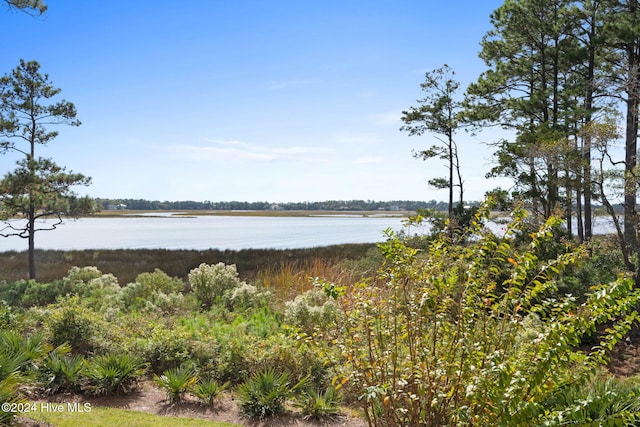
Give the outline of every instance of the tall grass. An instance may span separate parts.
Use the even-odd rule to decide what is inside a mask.
[[[275,250],[276,249],[247,249],[238,251],[213,249],[200,251],[194,250],[135,249],[63,251],[47,250],[36,250],[38,282],[49,282],[64,277],[72,266],[94,266],[104,273],[110,273],[117,277],[120,284],[124,285],[134,281],[139,274],[153,271],[158,268],[172,277],[186,278],[190,270],[203,263],[214,264],[220,262],[227,264],[236,264],[240,277],[244,280],[254,279],[259,271],[277,266],[290,264],[294,266],[312,263],[311,259],[330,260],[359,259],[375,244],[345,244],[315,248]],[[8,251],[0,254],[0,281],[13,282],[28,278],[28,261],[26,252]]]
[[[347,286],[357,281],[358,272],[354,269],[349,269],[336,260],[318,257],[299,260],[288,260],[272,265],[267,266],[258,272],[256,279],[263,287],[271,291],[279,302],[288,301],[313,288],[313,278],[320,278],[340,286]]]

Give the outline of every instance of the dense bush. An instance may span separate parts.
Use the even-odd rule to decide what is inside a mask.
[[[335,301],[327,297],[322,290],[316,288],[299,295],[292,301],[285,302],[285,322],[300,328],[305,332],[309,334],[316,330],[327,332],[327,328],[337,332],[337,320],[341,317],[341,313]]]
[[[516,212],[514,221],[502,239],[475,225],[458,242],[446,236],[436,237],[423,253],[391,235],[389,241],[381,246],[387,261],[373,281],[362,282],[340,300],[346,315],[340,344],[346,364],[343,374],[348,380],[352,391],[358,395],[370,424],[380,426],[429,425],[497,425],[520,426],[555,424],[566,411],[578,410],[581,402],[557,412],[544,404],[556,389],[567,384],[585,382],[590,378],[596,366],[606,361],[606,354],[624,335],[638,318],[636,307],[640,297],[631,280],[625,278],[594,288],[583,305],[570,297],[555,300],[556,279],[563,268],[575,262],[583,254],[566,249],[554,259],[542,260],[536,254],[549,253],[542,247],[548,243],[555,245],[553,232],[560,220],[552,218],[538,232],[531,234],[528,246],[521,250],[513,241],[523,223],[524,212]],[[608,323],[600,338],[599,344],[585,354],[576,349],[584,337],[594,332],[597,326]]]
[[[257,308],[267,306],[272,299],[272,295],[269,291],[257,289],[258,287],[243,282],[238,286],[234,288],[231,292],[227,294],[226,300],[229,307],[234,310],[245,310],[253,308]]]
[[[97,337],[99,332],[108,328],[99,314],[81,304],[78,297],[71,297],[60,301],[60,304],[53,306],[48,310],[45,322],[50,334],[50,340],[55,347],[66,343],[70,345],[74,352],[81,354],[88,354],[102,351],[102,347]]]
[[[185,296],[182,293],[185,284],[179,278],[172,278],[157,268],[154,272],[148,273],[143,273],[137,276],[135,282],[127,284],[122,290],[121,294],[121,298],[123,305],[127,310],[156,311],[163,313],[173,313],[186,306]]]
[[[203,308],[208,309],[216,302],[220,302],[229,297],[231,292],[242,284],[238,276],[238,273],[235,265],[227,265],[220,263],[213,265],[202,263],[196,268],[190,271],[188,277],[189,283],[197,299]]]

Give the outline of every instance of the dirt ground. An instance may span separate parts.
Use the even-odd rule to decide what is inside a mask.
[[[629,377],[640,374],[640,332],[636,332],[634,336],[630,337],[629,341],[618,344],[611,355],[608,370],[618,377]]]
[[[223,396],[217,403],[212,406],[203,405],[188,396],[183,403],[171,404],[166,400],[166,393],[149,381],[145,381],[140,384],[137,390],[127,395],[116,396],[93,397],[73,395],[54,395],[41,400],[50,402],[73,403],[71,402],[91,403],[93,407],[105,406],[135,411],[141,411],[165,416],[199,418],[215,421],[226,422],[242,426],[255,427],[367,427],[366,421],[351,414],[345,414],[334,418],[317,421],[305,420],[303,416],[293,411],[283,416],[261,420],[253,420],[242,416],[238,405],[231,397]],[[42,424],[23,420],[18,424],[27,427],[42,427]]]

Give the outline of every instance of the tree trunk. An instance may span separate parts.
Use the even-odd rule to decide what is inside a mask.
[[[627,50],[629,65],[629,69],[626,108],[625,157],[624,192],[624,239],[627,249],[630,254],[635,254],[637,251],[637,228],[636,205],[636,184],[635,170],[637,163],[638,110],[639,105],[638,72],[638,59],[640,56],[637,47],[637,43],[633,43]]]
[[[29,274],[29,279],[34,280],[36,279],[36,274],[35,251],[35,215],[33,210],[29,213],[28,226],[28,252]]]

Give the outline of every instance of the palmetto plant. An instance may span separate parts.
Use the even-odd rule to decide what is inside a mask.
[[[297,399],[296,405],[304,415],[306,419],[319,419],[340,414],[340,405],[342,397],[339,391],[334,386],[330,386],[323,391],[317,388],[307,387],[300,395]]]
[[[239,386],[237,393],[242,411],[245,416],[252,418],[264,418],[284,413],[286,400],[298,389],[303,386],[308,382],[308,378],[305,378],[295,385],[290,387],[288,376],[286,373],[278,373],[270,369],[266,369],[255,373],[252,377]]]
[[[84,374],[87,381],[86,389],[95,394],[107,395],[112,394],[126,394],[143,374],[147,370],[145,365],[139,358],[126,354],[112,354],[110,355],[98,356],[88,361]]]
[[[192,390],[198,381],[198,378],[193,368],[188,366],[182,365],[182,366],[166,370],[163,374],[154,378],[155,383],[166,390],[169,401],[173,403],[180,402],[183,398],[184,394]]]
[[[52,394],[63,391],[75,391],[80,388],[82,376],[82,371],[85,365],[85,358],[81,355],[73,355],[61,354],[58,352],[51,352],[43,362],[40,374],[43,379],[45,389]]]
[[[0,403],[13,403],[20,402],[22,398],[19,392],[19,386],[31,377],[40,362],[50,349],[50,347],[44,340],[42,334],[35,334],[25,337],[13,331],[4,331],[0,333]],[[9,424],[12,420],[15,413],[8,411],[0,411],[0,425]]]
[[[193,388],[193,393],[203,402],[208,405],[212,405],[221,392],[227,389],[230,383],[231,382],[227,382],[221,385],[217,381],[213,380],[206,380],[204,381],[199,381]]]

